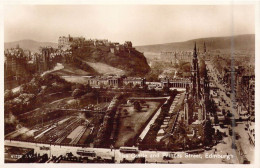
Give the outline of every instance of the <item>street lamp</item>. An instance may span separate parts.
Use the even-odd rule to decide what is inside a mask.
[[[113,157],[115,162],[115,149],[113,145],[112,144],[110,145],[111,153],[114,149],[114,156]]]

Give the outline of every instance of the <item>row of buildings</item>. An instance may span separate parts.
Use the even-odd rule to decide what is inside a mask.
[[[172,61],[170,62],[173,64],[178,64],[180,62],[191,62],[192,60],[192,52],[190,51],[185,51],[177,52],[179,51],[174,51],[172,52],[161,52],[161,54],[159,55],[163,56],[163,57],[168,59]]]
[[[227,66],[220,68],[215,66],[218,66],[213,63],[212,62],[213,67],[215,65],[214,70],[218,72],[217,75],[220,82],[225,86],[227,94],[229,95],[233,94],[233,96],[234,100],[240,102],[247,110],[253,117],[255,113],[255,77],[254,66],[233,66],[231,69],[230,65],[225,65]],[[221,58],[217,58],[217,60],[224,61],[223,58],[219,57]]]
[[[8,84],[8,87],[12,88],[25,82],[30,80],[34,73],[41,73],[45,71],[52,69],[54,65],[55,67],[56,62],[61,60],[61,58],[66,58],[70,56],[72,54],[68,51],[64,51],[52,48],[53,47],[43,47],[40,49],[40,53],[32,52],[28,50],[24,50],[18,46],[15,48],[11,48],[4,51],[5,60],[4,65],[5,79],[6,87]]]
[[[19,47],[19,45],[15,48],[6,49],[4,52],[4,64],[5,84],[5,90],[6,88],[8,89],[16,86],[26,81],[29,74],[28,72],[32,70],[32,66],[28,63],[31,59],[31,52],[28,50],[24,50]]]
[[[161,52],[161,54],[160,55],[172,61],[170,62],[173,64],[179,64],[181,62],[187,62],[191,63],[193,60],[193,51],[179,51],[175,50],[177,51],[167,51]],[[210,53],[209,53],[206,48],[206,44],[204,41],[204,46],[203,51],[200,52],[198,49],[197,54],[203,56],[204,59],[209,59],[209,57]]]
[[[92,87],[107,87],[120,88],[126,86],[130,88],[138,86],[138,87],[142,87],[146,86],[149,90],[153,89],[158,90],[162,90],[164,87],[177,89],[179,88],[185,90],[185,88],[189,86],[191,83],[189,79],[185,78],[161,78],[159,82],[152,82],[146,81],[146,78],[138,77],[115,76],[114,76],[81,76],[84,82],[84,84],[88,84]],[[68,79],[68,82],[71,77],[72,76],[63,76],[64,79]]]

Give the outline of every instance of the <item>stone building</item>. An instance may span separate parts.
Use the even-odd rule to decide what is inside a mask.
[[[73,42],[76,43],[81,43],[85,41],[85,38],[83,37],[71,37],[69,34],[68,37],[64,36],[60,36],[58,40],[58,47],[59,49],[64,51],[69,50],[71,49],[71,45]]]
[[[86,85],[87,84],[88,84],[92,87],[121,87],[123,85],[123,81],[121,77],[113,76],[86,76],[85,78],[87,81]]]
[[[242,88],[241,91],[240,100],[243,105],[251,116],[254,116],[255,114],[255,76],[251,74],[244,74],[244,76],[242,76],[241,87]]]
[[[22,76],[24,75],[27,64],[27,59],[28,59],[24,53],[24,50],[20,48],[18,46],[15,48],[8,49],[4,51],[5,59],[5,78],[14,78],[14,79],[19,81],[19,84],[22,79],[23,81]],[[29,55],[28,56],[29,58]]]
[[[137,77],[128,77],[123,79],[123,83],[126,87],[126,85],[130,85],[131,87],[138,86],[144,86],[146,83],[146,79],[145,78]]]
[[[119,88],[127,85],[133,87],[138,85],[139,86],[143,86],[147,83],[146,82],[145,78],[131,77],[113,76],[85,76],[86,82],[87,80],[86,84],[88,84],[93,87],[114,87]]]
[[[160,79],[161,85],[161,86],[165,87],[174,88],[184,88],[188,87],[191,83],[189,79],[187,78],[169,78],[165,77],[167,78],[162,78]]]
[[[162,56],[166,59],[172,60],[171,61],[172,64],[177,64],[181,62],[192,62],[192,53],[189,51],[168,51],[166,52],[161,52],[160,56],[161,55]]]
[[[132,48],[132,42],[130,41],[125,41],[124,45],[125,49],[126,47],[127,49]]]

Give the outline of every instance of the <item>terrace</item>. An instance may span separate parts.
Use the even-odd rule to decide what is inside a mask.
[[[160,106],[164,101],[164,99],[147,100],[143,99],[140,104],[141,106],[141,110],[137,111],[132,103],[121,105],[120,111],[119,126],[117,138],[114,145],[116,148],[122,146],[132,146],[145,127],[151,119]]]

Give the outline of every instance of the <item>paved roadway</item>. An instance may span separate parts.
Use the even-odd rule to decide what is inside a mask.
[[[189,155],[184,152],[174,152],[175,156],[169,160],[164,160],[162,156],[168,156],[169,152],[165,151],[140,151],[137,155],[133,154],[125,154],[121,153],[118,149],[113,150],[104,148],[87,148],[67,146],[54,145],[44,144],[39,144],[27,142],[15,141],[5,140],[5,145],[10,146],[22,147],[29,148],[33,148],[36,153],[41,155],[46,154],[49,156],[55,156],[66,155],[66,153],[72,152],[73,156],[80,156],[75,153],[79,149],[84,149],[90,151],[95,151],[97,155],[103,158],[107,158],[111,159],[111,157],[115,156],[116,163],[120,163],[120,161],[124,158],[128,160],[133,160],[137,156],[142,157],[146,157],[146,162],[151,163],[201,163],[199,164],[205,163],[210,164],[233,163],[238,163],[237,159],[230,152],[228,157],[225,156],[227,153],[221,150],[215,151],[214,149],[198,154]],[[224,149],[226,148],[225,144],[218,144],[218,149]],[[40,150],[40,147],[50,147],[50,150]],[[221,156],[226,158],[215,158]]]
[[[254,153],[255,149],[253,145],[251,143],[250,145],[248,131],[245,130],[245,129],[247,122],[245,121],[242,122],[238,122],[236,127],[234,127],[235,132],[237,132],[240,136],[241,137],[237,140],[241,145],[241,147],[247,159],[252,163],[254,163]],[[213,77],[215,83],[218,88],[220,88],[220,95],[226,102],[226,104],[229,104],[229,107],[222,107],[220,108],[224,108],[234,114],[236,120],[237,118],[238,120],[239,116],[237,109],[233,108],[232,107],[232,102],[230,98],[230,97],[227,96],[225,92],[225,87],[219,83],[218,78],[217,80],[217,75],[213,73],[209,73],[210,76]],[[207,62],[206,64],[208,68],[209,68],[211,72],[216,72],[210,62]],[[230,137],[229,135],[230,140],[232,139],[231,135]],[[228,136],[228,131],[227,134]]]
[[[235,119],[239,119],[239,115],[236,109],[232,108],[232,103],[231,98],[227,96],[225,90],[227,89],[221,84],[220,83],[217,77],[217,73],[214,69],[211,63],[209,62],[207,62],[207,66],[210,70],[209,76],[211,76],[214,80],[214,84],[220,89],[219,93],[221,98],[222,97],[226,102],[225,104],[228,104],[228,107],[225,107],[225,109],[230,111],[230,112],[234,114]],[[215,73],[212,73],[213,72]]]

